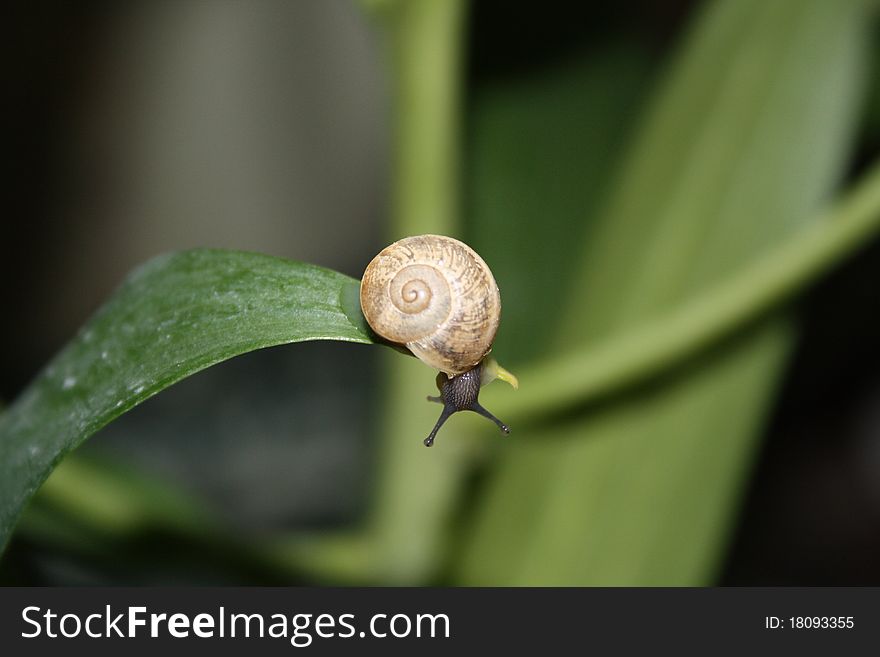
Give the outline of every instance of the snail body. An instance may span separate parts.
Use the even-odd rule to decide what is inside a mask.
[[[488,265],[473,249],[456,239],[437,235],[422,235],[402,239],[383,249],[367,266],[361,282],[360,299],[364,316],[374,332],[389,342],[405,346],[417,358],[441,372],[436,381],[442,396],[427,398],[445,405],[440,418],[424,444],[431,446],[438,430],[453,412],[471,410],[491,419],[507,434],[510,429],[478,404],[479,388],[497,376],[516,386],[516,379],[491,359],[487,358],[499,326],[501,307],[500,292]]]

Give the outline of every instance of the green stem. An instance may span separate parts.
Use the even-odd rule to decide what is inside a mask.
[[[453,233],[458,226],[458,196],[461,32],[464,12],[462,0],[405,0],[391,7],[389,26],[392,49],[394,112],[395,127],[392,196],[391,237],[397,239],[404,236],[432,232]]]
[[[404,0],[387,6],[392,47],[395,135],[392,193],[393,212],[390,239],[427,232],[454,235],[458,232],[458,198],[459,134],[462,38],[465,3],[461,0]],[[442,553],[444,532],[460,488],[461,472],[468,461],[467,447],[426,450],[421,441],[435,421],[436,409],[423,398],[433,390],[434,374],[414,359],[401,359],[390,353],[384,363],[386,369],[385,404],[380,423],[382,446],[376,503],[370,524],[373,547],[373,578],[384,583],[420,583],[431,577]]]
[[[577,348],[542,362],[520,373],[521,390],[515,397],[487,390],[488,401],[500,416],[516,419],[560,410],[575,404],[583,404],[618,391],[655,375],[723,338],[770,308],[794,295],[835,265],[880,230],[880,164],[876,164],[827,216],[781,246],[768,252],[738,274],[668,313],[595,347]]]

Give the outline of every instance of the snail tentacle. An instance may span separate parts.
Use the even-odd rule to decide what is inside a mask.
[[[509,426],[505,424],[499,419],[477,402],[475,401],[468,409],[481,415],[494,422],[504,434],[509,434],[510,430]]]

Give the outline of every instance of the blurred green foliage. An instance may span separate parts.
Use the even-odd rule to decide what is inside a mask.
[[[539,342],[558,351],[603,340],[637,325],[707,289],[794,234],[813,218],[842,176],[863,89],[868,27],[865,2],[819,2],[718,2],[706,7],[687,36],[613,183],[612,195],[576,247],[559,239],[555,258],[542,254],[549,269],[557,261],[580,263],[576,271],[542,275],[544,282],[555,281],[575,303],[556,302],[545,313],[547,331]],[[637,394],[538,430],[506,450],[491,474],[470,531],[466,554],[459,572],[464,582],[483,584],[703,584],[709,582],[736,506],[736,496],[791,341],[792,323],[778,312]],[[496,236],[532,220],[507,207],[507,228],[495,225]],[[552,187],[539,187],[542,178],[534,177],[530,189],[538,200],[554,196]],[[528,261],[525,248],[514,255],[514,266]],[[561,166],[578,171],[585,167],[571,158]],[[486,257],[504,262],[503,247]],[[542,308],[539,302],[526,300],[526,307]]]
[[[510,438],[501,443],[478,418],[457,417],[430,451],[417,440],[433,425],[435,411],[416,394],[429,379],[422,364],[387,351],[382,362],[383,393],[376,493],[367,517],[351,531],[242,540],[177,491],[156,497],[150,484],[72,459],[48,481],[20,530],[101,555],[100,540],[159,526],[185,544],[210,539],[267,576],[339,583],[442,583],[495,585],[705,585],[713,582],[759,436],[798,328],[785,303],[777,303],[867,238],[880,218],[880,179],[875,171],[851,194],[828,210],[850,168],[864,98],[869,91],[873,4],[865,0],[717,0],[698,7],[668,66],[659,75],[650,55],[634,42],[601,43],[554,68],[478,86],[463,99],[463,46],[468,6],[461,0],[389,0],[365,3],[387,37],[396,127],[389,240],[427,231],[455,235],[471,243],[491,265],[502,290],[505,313],[494,354],[521,375],[521,392],[486,390],[486,398],[514,414],[519,393],[526,400]],[[248,289],[229,307],[180,306],[179,352],[169,352],[148,341],[158,316],[144,298],[165,302],[166,286],[127,288],[108,305],[106,333],[128,324],[144,340],[119,341],[118,370],[89,370],[106,343],[87,326],[58,364],[0,419],[4,533],[24,501],[66,452],[109,420],[172,382],[209,364],[267,344],[322,338],[370,342],[357,314],[351,281],[322,270],[257,259]],[[109,406],[85,403],[81,421],[64,434],[46,434],[48,424],[61,427],[68,407],[42,405],[48,390],[87,372]],[[671,330],[651,332],[666,316],[727,288],[733,301],[696,314],[695,347],[663,350]],[[195,340],[220,312],[255,315],[268,320],[241,324],[235,335],[209,330],[210,354]],[[179,294],[209,298],[215,278],[174,282]],[[301,295],[292,284],[268,299],[279,273],[311,280]],[[591,360],[603,347],[644,349],[632,365],[625,353]],[[587,392],[581,383],[603,364],[612,373]],[[47,447],[43,460],[21,458],[29,444]],[[224,272],[226,255],[202,263],[209,271]],[[131,373],[148,361],[160,374]],[[639,342],[614,341],[637,334]]]

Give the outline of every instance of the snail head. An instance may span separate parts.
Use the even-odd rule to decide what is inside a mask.
[[[439,373],[437,377],[437,386],[440,391],[440,396],[429,396],[427,400],[443,404],[443,409],[439,418],[429,435],[424,441],[425,446],[429,447],[433,445],[437,432],[451,415],[460,411],[470,411],[475,412],[492,421],[499,427],[504,434],[509,434],[510,430],[508,426],[502,422],[479,403],[478,399],[481,386],[483,382],[483,362],[479,362],[474,368],[451,378],[444,373]]]

